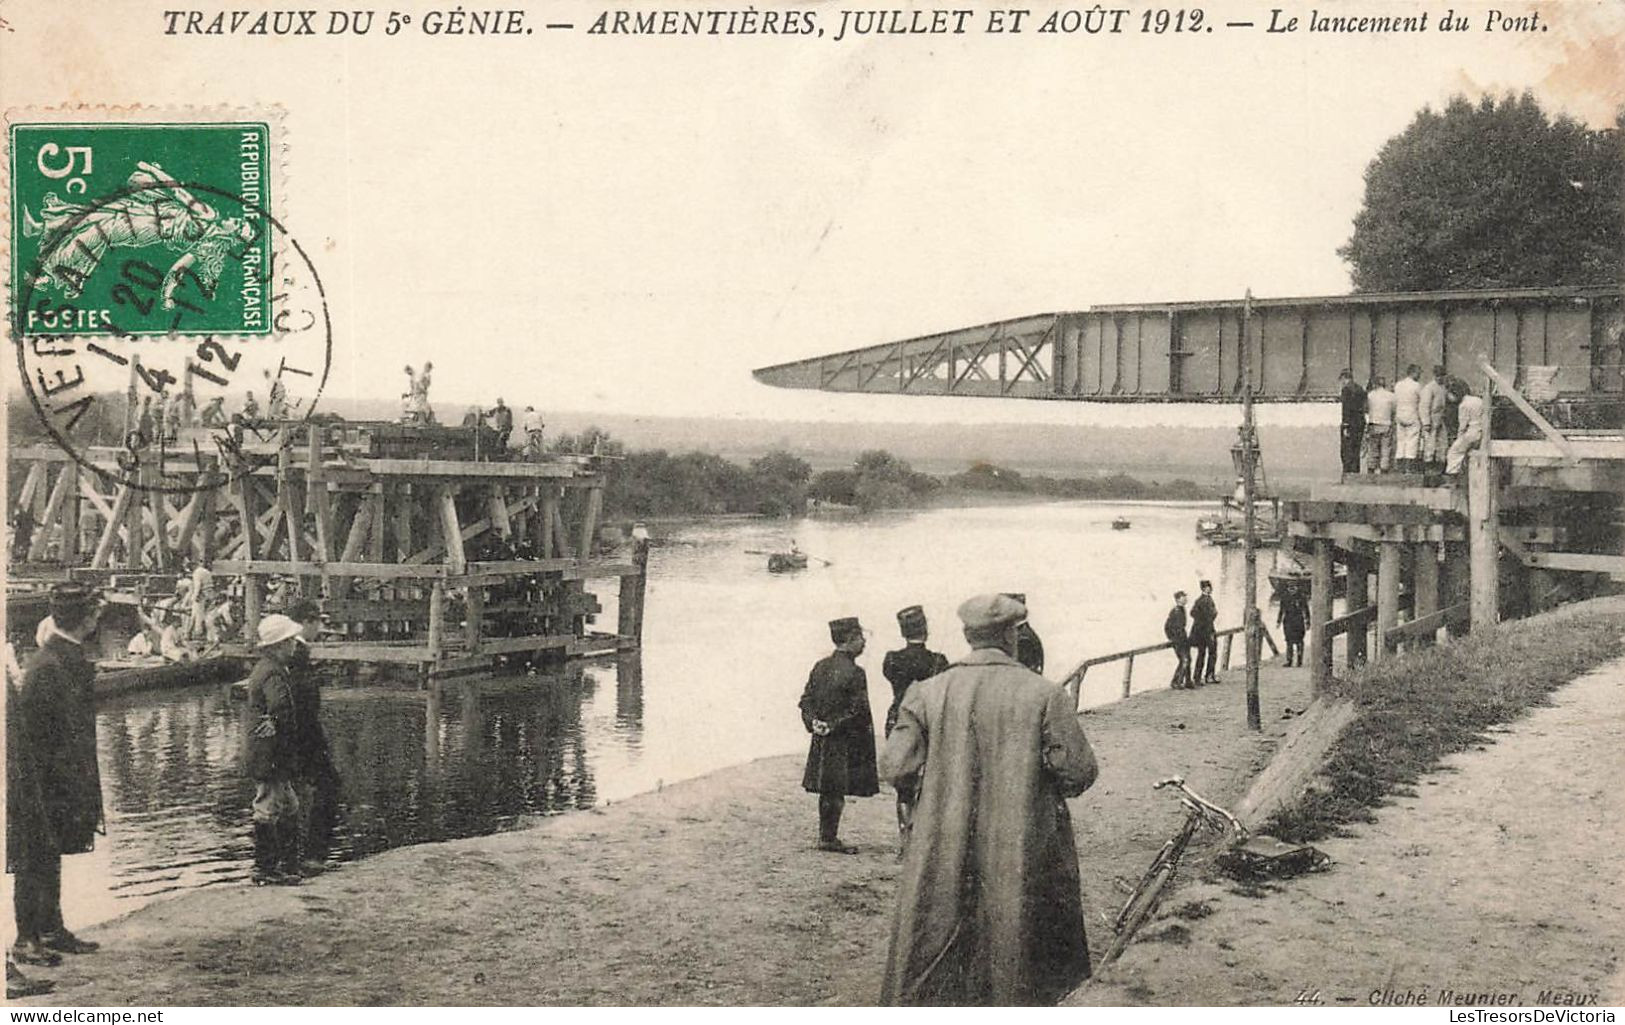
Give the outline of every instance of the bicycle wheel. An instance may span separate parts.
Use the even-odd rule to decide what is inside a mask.
[[[1129,944],[1140,927],[1149,919],[1156,909],[1167,886],[1174,876],[1177,868],[1177,859],[1170,859],[1136,892],[1124,914],[1121,927],[1097,965],[1102,966],[1116,959]]]

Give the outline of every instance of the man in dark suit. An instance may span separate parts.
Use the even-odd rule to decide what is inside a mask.
[[[1217,641],[1215,620],[1217,615],[1216,606],[1213,597],[1213,586],[1210,580],[1201,580],[1200,585],[1200,595],[1193,604],[1190,613],[1189,643],[1195,648],[1195,658],[1191,681],[1195,684],[1216,683]]]
[[[1175,604],[1166,618],[1164,628],[1165,636],[1171,645],[1178,661],[1170,685],[1171,689],[1188,689],[1192,687],[1190,668],[1189,638],[1187,633],[1186,592],[1176,591],[1174,595]]]
[[[1027,619],[1023,618],[1017,626],[1017,648],[1015,657],[1020,664],[1034,673],[1042,675],[1045,662],[1045,656],[1042,641]],[[1022,605],[1024,609],[1028,606],[1025,593],[1012,593],[1008,592],[1003,595]]]
[[[59,953],[85,954],[100,946],[72,935],[63,924],[60,900],[61,856],[90,851],[103,820],[97,752],[94,688],[95,670],[85,646],[93,643],[100,624],[101,604],[98,593],[79,582],[56,584],[48,598],[51,623],[38,651],[29,659],[19,687],[8,695],[7,862],[15,877],[15,911],[18,936],[10,956],[18,963],[49,966],[60,962]]]
[[[895,724],[901,702],[910,686],[945,671],[950,666],[946,657],[927,648],[928,625],[922,606],[912,605],[896,613],[900,631],[906,643],[904,648],[886,653],[881,670],[893,689],[894,697],[885,719],[885,733],[889,736]],[[918,776],[909,776],[896,781],[898,827],[901,839],[906,843],[910,829],[913,807],[917,796]]]
[[[846,796],[873,796],[879,792],[873,721],[868,699],[866,674],[854,661],[866,648],[865,634],[857,618],[847,617],[831,621],[828,628],[836,649],[814,665],[799,703],[803,722],[811,737],[803,784],[806,791],[819,794],[820,850],[849,854],[857,854],[857,848],[842,843],[837,834]]]
[[[1339,374],[1341,408],[1340,449],[1342,472],[1346,474],[1359,474],[1361,470],[1361,455],[1365,430],[1367,399],[1366,391],[1354,381],[1352,372],[1346,369]]]

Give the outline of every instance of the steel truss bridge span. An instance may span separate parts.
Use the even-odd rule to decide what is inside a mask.
[[[1243,354],[1252,368],[1255,400],[1289,402],[1335,400],[1340,372],[1348,367],[1363,386],[1380,376],[1392,384],[1412,362],[1427,370],[1441,362],[1450,373],[1476,382],[1484,360],[1511,379],[1521,379],[1528,368],[1545,368],[1549,383],[1565,398],[1619,398],[1625,394],[1625,317],[1617,285],[1251,299],[1228,300],[1091,306],[1088,310],[1033,315],[755,369],[756,380],[778,387],[873,394],[938,395],[1110,402],[1236,402],[1243,388]]]

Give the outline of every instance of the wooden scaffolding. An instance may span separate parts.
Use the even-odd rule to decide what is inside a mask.
[[[1435,644],[1442,629],[1454,634],[1491,627],[1504,616],[1542,611],[1566,593],[1580,597],[1612,582],[1625,582],[1625,429],[1559,430],[1501,374],[1484,364],[1486,408],[1494,408],[1496,394],[1506,401],[1486,423],[1519,421],[1527,438],[1486,437],[1468,456],[1462,479],[1442,486],[1408,475],[1346,476],[1339,482],[1313,486],[1310,500],[1288,504],[1289,535],[1311,551],[1310,665],[1317,690],[1331,677],[1335,638],[1345,636],[1344,653],[1349,664],[1383,658],[1408,647]],[[1333,617],[1334,564],[1347,566],[1345,612]]]
[[[168,453],[162,468],[142,466],[134,472],[118,468],[119,449],[95,448],[83,455],[88,467],[53,446],[10,449],[11,472],[24,475],[16,507],[29,509],[35,525],[25,564],[11,564],[12,577],[62,573],[139,591],[171,591],[186,559],[212,569],[216,592],[241,594],[231,651],[249,647],[261,617],[301,596],[318,600],[328,630],[312,648],[315,659],[406,664],[431,675],[477,669],[502,659],[605,654],[639,646],[647,543],[634,541],[629,556],[606,559],[598,550],[605,481],[612,460],[595,455],[555,455],[536,461],[477,460],[473,430],[379,424],[297,422],[258,427],[227,467],[219,455]],[[620,581],[620,614],[615,632],[592,629],[600,604],[584,583],[609,577]]]

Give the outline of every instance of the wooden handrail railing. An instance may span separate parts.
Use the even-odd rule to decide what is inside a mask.
[[[1166,641],[1158,644],[1149,645],[1085,659],[1072,669],[1061,682],[1061,686],[1069,692],[1073,698],[1075,708],[1080,704],[1082,682],[1089,669],[1096,666],[1121,660],[1125,661],[1123,680],[1123,696],[1128,697],[1131,692],[1134,659],[1139,656],[1172,649],[1174,643]],[[1228,669],[1230,664],[1232,645],[1235,636],[1244,632],[1245,626],[1236,626],[1217,631],[1215,637],[1224,641],[1221,656],[1221,668]],[[1260,639],[1270,648],[1272,655],[1279,655],[1279,649],[1265,624],[1259,622]]]

